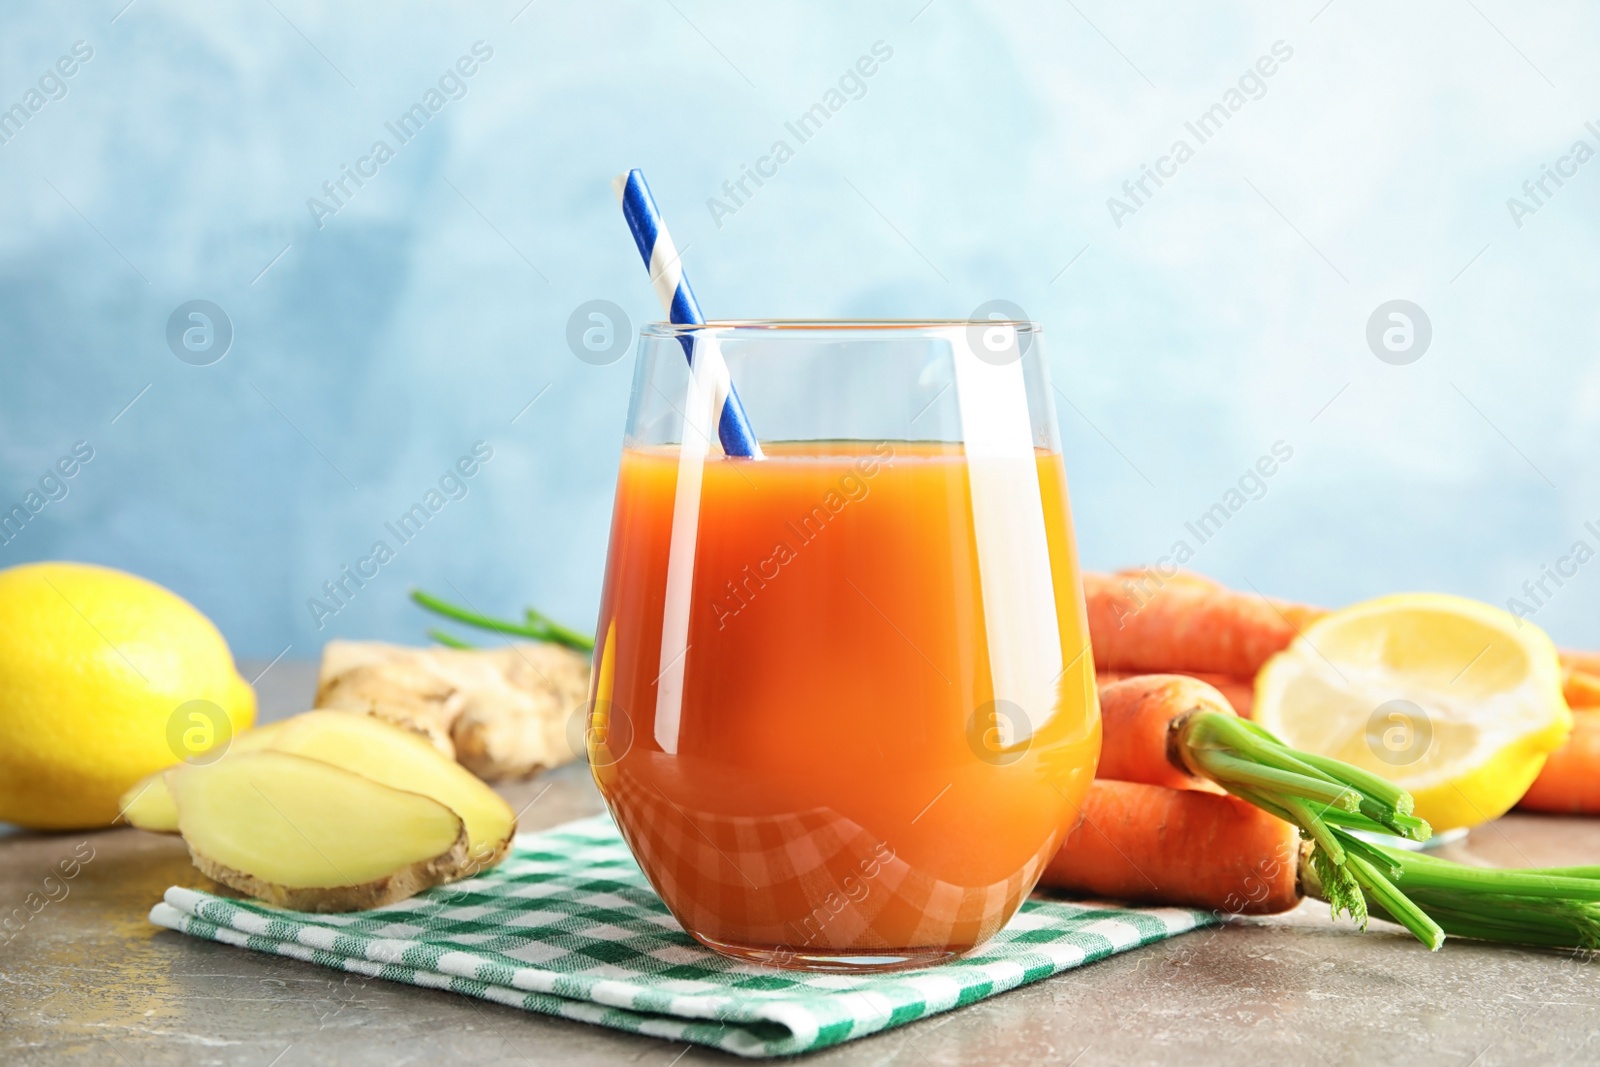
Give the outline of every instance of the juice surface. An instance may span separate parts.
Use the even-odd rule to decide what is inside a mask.
[[[971,465],[959,444],[810,442],[768,446],[764,462],[710,458],[699,469],[699,493],[680,494],[677,448],[627,449],[622,456],[596,658],[590,764],[621,830],[665,903],[692,934],[719,945],[779,956],[959,951],[988,937],[1013,914],[1072,824],[1098,757],[1100,727],[1060,456],[1049,452]],[[997,617],[1013,609],[995,592],[1007,567],[1017,589],[1016,553],[974,518],[974,481],[1033,502],[1005,525],[1038,529],[1037,566],[1021,575],[1034,591],[1030,619]],[[1046,694],[1029,709],[995,697],[999,673],[1008,691]],[[692,575],[682,559],[668,582],[672,551],[692,553]],[[1056,628],[1042,656],[1027,640],[1051,629]]]

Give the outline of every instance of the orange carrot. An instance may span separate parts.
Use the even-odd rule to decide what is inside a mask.
[[[1284,649],[1303,628],[1323,613],[1321,609],[1241,593],[1191,580],[1173,580],[1148,572],[1122,572],[1116,575],[1084,574],[1084,582],[1092,647],[1097,668],[1130,672],[1171,671],[1206,672],[1251,679],[1270,656]]]
[[[1520,809],[1547,813],[1600,815],[1600,710],[1580,710],[1575,713],[1573,729],[1566,743],[1549,756],[1542,771],[1518,805]]]
[[[1317,846],[1316,858],[1329,866],[1336,896],[1345,901],[1359,895],[1356,883],[1366,884],[1365,872],[1355,872],[1355,880],[1335,869],[1343,866],[1349,830],[1363,830],[1425,841],[1431,832],[1425,822],[1412,815],[1412,798],[1396,785],[1341,761],[1287,748],[1267,731],[1235,716],[1220,693],[1208,684],[1183,675],[1142,675],[1105,685],[1099,691],[1103,726],[1103,747],[1096,777],[1205,792],[1226,792],[1296,826]]]
[[[1221,693],[1236,714],[1244,718],[1250,718],[1254,699],[1254,680],[1207,672],[1173,670],[1158,672],[1164,674],[1183,675],[1206,683]],[[1102,686],[1131,678],[1147,676],[1147,672],[1128,672],[1109,670],[1096,670],[1097,682]]]
[[[1236,716],[1221,693],[1206,683],[1184,675],[1137,675],[1099,688],[1104,740],[1096,777],[1200,791],[1230,793],[1298,826],[1339,864],[1343,853],[1338,827],[1386,833],[1424,841],[1430,833],[1426,823],[1412,815],[1412,797],[1392,783],[1346,763],[1286,747],[1270,733]]]
[[[1103,743],[1096,777],[1216,793],[1226,792],[1219,785],[1194,773],[1184,762],[1178,748],[1182,723],[1194,714],[1209,711],[1232,715],[1233,711],[1215,688],[1192,677],[1169,674],[1148,674],[1100,685],[1099,694],[1103,728]]]
[[[1189,906],[1243,914],[1267,914],[1289,910],[1299,902],[1300,843],[1297,828],[1236,798],[1144,784],[1096,779],[1083,804],[1083,817],[1046,869],[1040,884],[1080,894],[1136,902]]]
[[[1518,805],[1521,810],[1558,814],[1600,815],[1600,653],[1568,650],[1562,650],[1560,655],[1563,671],[1563,690],[1566,701],[1575,711],[1573,730],[1565,744],[1549,756],[1542,771]]]
[[[1192,571],[1178,570],[1172,577],[1160,579],[1166,584],[1176,584],[1204,590],[1218,591],[1226,589],[1220,583],[1208,577]],[[1131,568],[1117,572],[1116,577],[1131,577],[1147,575],[1149,572],[1135,568]]]
[[[1341,870],[1327,856],[1300,843],[1294,827],[1236,798],[1136,783],[1095,780],[1086,796],[1078,823],[1047,866],[1040,884],[1074,894],[1136,902],[1187,906],[1241,914],[1269,914],[1287,911],[1307,895],[1331,903],[1335,914],[1347,909],[1363,928],[1368,911],[1401,923],[1431,948],[1438,949],[1447,934],[1491,941],[1576,948],[1593,945],[1600,936],[1600,885],[1591,868],[1500,870],[1463,866],[1434,856],[1380,847],[1351,838],[1346,862],[1362,884],[1340,886]]]
[[[1255,688],[1253,679],[1244,679],[1221,675],[1198,676],[1218,690],[1232,707],[1236,714],[1244,718],[1252,718]]]
[[[1581,670],[1592,675],[1600,676],[1600,652],[1592,651],[1561,650],[1560,657],[1563,667]]]
[[[1106,753],[1074,827],[1043,875],[1042,884],[1091,895],[1255,914],[1287,910],[1304,895],[1320,898],[1364,927],[1369,911],[1400,923],[1431,948],[1438,948],[1448,933],[1481,939],[1572,947],[1600,943],[1600,882],[1591,869],[1507,871],[1484,870],[1369,843],[1349,831],[1377,831],[1424,840],[1428,825],[1410,814],[1413,799],[1397,786],[1346,763],[1288,748],[1259,726],[1228,713],[1222,696],[1200,681],[1180,676],[1142,676],[1113,683],[1100,690]],[[1200,779],[1223,785],[1231,797],[1199,790]],[[1105,775],[1142,779],[1123,783]]]
[[[1205,683],[1222,694],[1233,711],[1241,717],[1249,718],[1253,706],[1254,692],[1254,680],[1251,676],[1243,678],[1212,672],[1179,670],[1169,672],[1193,678]]]
[[[1575,666],[1563,666],[1563,691],[1567,704],[1574,709],[1600,708],[1600,675]]]

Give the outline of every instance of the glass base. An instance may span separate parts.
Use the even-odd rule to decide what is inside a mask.
[[[725,943],[692,934],[701,943],[720,954],[749,964],[787,970],[862,974],[903,970],[931,966],[954,958],[962,953],[952,949],[933,949],[898,952],[821,953],[796,951],[782,947],[758,947]]]

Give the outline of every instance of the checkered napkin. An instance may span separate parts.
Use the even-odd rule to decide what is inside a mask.
[[[778,1056],[815,1050],[927,1017],[1212,922],[1210,914],[1182,909],[1126,909],[1029,899],[1003,930],[974,954],[935,967],[876,975],[844,975],[778,970],[735,962],[706,950],[684,933],[646,881],[608,815],[518,837],[512,854],[491,873],[429,891],[388,908],[346,914],[310,914],[173,886],[150,912],[151,922],[194,936],[307,961],[372,977],[449,990],[528,1010],[673,1040],[712,1046],[747,1057]]]

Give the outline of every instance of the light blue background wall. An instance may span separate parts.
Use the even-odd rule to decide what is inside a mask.
[[[1081,545],[1090,567],[1152,562],[1276,440],[1295,456],[1192,562],[1229,582],[1332,604],[1396,589],[1437,588],[1502,602],[1600,520],[1600,366],[1596,366],[1600,160],[1515,226],[1505,202],[1600,120],[1599,18],[1588,4],[1305,2],[1213,5],[903,2],[875,4],[535,3],[436,6],[115,1],[8,8],[0,28],[0,106],[11,106],[78,39],[95,55],[0,152],[0,507],[9,507],[78,439],[96,456],[8,546],[0,563],[58,557],[112,563],[169,585],[212,614],[242,656],[312,656],[329,635],[417,638],[425,621],[403,598],[416,583],[504,611],[529,602],[587,628],[595,612],[632,357],[600,368],[576,360],[563,339],[569,314],[584,300],[613,299],[639,321],[656,313],[607,183],[632,164],[648,172],[710,312],[726,316],[963,316],[991,297],[1016,301],[1047,328]],[[480,438],[495,449],[464,500],[451,504],[320,632],[305,604]],[[400,114],[480,39],[494,58],[320,230],[305,205]],[[749,203],[718,227],[704,204],[880,40],[894,56]],[[1105,203],[1280,40],[1294,54],[1139,212],[1115,226]],[[227,358],[204,368],[179,362],[163,336],[172,309],[196,297],[221,304],[237,331]],[[1432,347],[1408,367],[1379,362],[1364,340],[1369,315],[1395,297],[1418,302],[1433,323]],[[1565,643],[1600,646],[1600,562],[1590,562],[1535,618]]]

